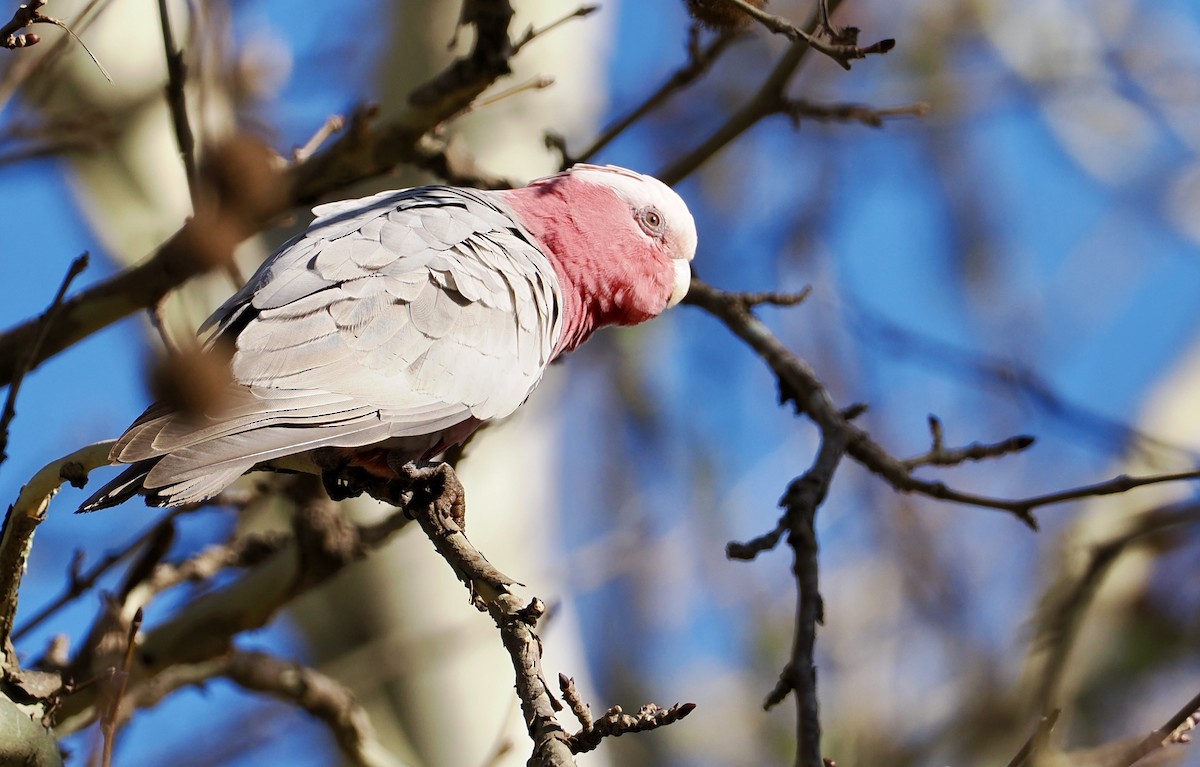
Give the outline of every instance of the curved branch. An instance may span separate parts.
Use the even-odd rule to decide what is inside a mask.
[[[1102,482],[1047,494],[1017,499],[1003,499],[960,491],[941,482],[914,477],[906,462],[893,456],[866,432],[851,423],[849,415],[835,405],[827,390],[810,366],[787,349],[756,316],[739,294],[726,293],[694,278],[684,303],[698,306],[713,315],[753,349],[773,371],[779,383],[781,403],[792,402],[798,412],[806,415],[819,426],[823,434],[840,433],[846,437],[846,453],[900,492],[921,494],[935,499],[1006,512],[1013,515],[1035,531],[1038,527],[1033,512],[1036,508],[1094,496],[1121,493],[1134,488],[1160,483],[1200,479],[1200,470],[1139,477],[1119,476]]]
[[[109,464],[108,457],[113,441],[104,441],[77,450],[47,465],[37,472],[22,489],[16,501],[9,507],[0,541],[0,646],[11,647],[10,639],[16,612],[19,592],[34,534],[38,525],[44,520],[50,502],[65,481],[81,487],[88,471]],[[6,664],[16,665],[5,650]]]

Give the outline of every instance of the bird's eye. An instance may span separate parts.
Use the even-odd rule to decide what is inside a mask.
[[[661,234],[664,228],[664,220],[662,215],[655,208],[643,208],[638,213],[638,218],[643,228],[650,234]]]

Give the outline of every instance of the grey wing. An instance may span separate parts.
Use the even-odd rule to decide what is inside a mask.
[[[257,463],[321,447],[357,447],[396,437],[431,435],[471,418],[482,420],[508,415],[528,397],[550,360],[560,331],[561,292],[552,266],[499,200],[486,193],[442,187],[428,187],[317,208],[318,218],[305,234],[290,241],[205,324],[217,339],[231,340],[236,348],[231,363],[236,386],[225,409],[201,422],[172,413],[149,411],[115,445],[112,458],[127,463],[154,461],[143,483],[172,504],[210,496]]]

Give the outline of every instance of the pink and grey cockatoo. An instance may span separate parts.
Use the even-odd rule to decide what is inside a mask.
[[[642,323],[679,302],[687,291],[697,238],[694,221],[681,197],[656,179],[621,168],[581,165],[506,192],[431,185],[318,206],[313,224],[269,258],[247,284],[204,323],[210,346],[222,342],[233,350],[230,366],[233,381],[217,412],[188,416],[158,403],[147,410],[114,445],[111,460],[132,465],[83,504],[82,511],[109,507],[141,492],[151,505],[176,505],[209,499],[256,465],[324,449],[336,449],[348,462],[383,476],[407,460],[428,460],[464,440],[483,423],[509,415],[526,400],[553,359],[579,346],[600,326]]]

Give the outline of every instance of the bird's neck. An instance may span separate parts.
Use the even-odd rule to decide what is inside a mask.
[[[565,176],[537,185],[501,192],[553,266],[561,288],[564,305],[562,331],[553,356],[569,352],[584,342],[595,330],[608,325],[628,325],[643,321],[652,316],[631,307],[636,303],[626,300],[642,279],[629,258],[642,246],[634,240],[629,206],[609,189]]]

